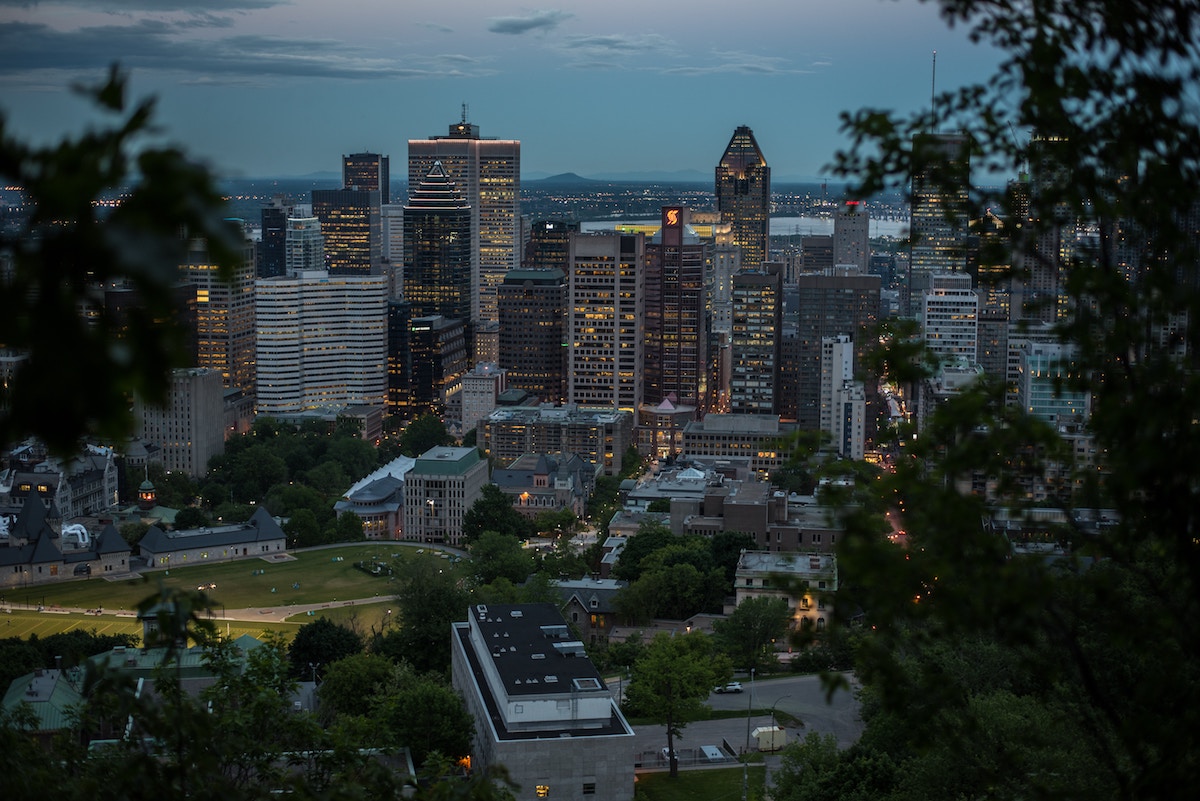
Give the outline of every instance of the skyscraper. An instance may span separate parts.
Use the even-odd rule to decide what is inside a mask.
[[[970,139],[966,135],[925,133],[913,136],[913,168],[910,205],[911,272],[962,271],[966,264],[966,239],[968,232],[968,204]]]
[[[380,214],[380,196],[378,190],[341,189],[337,190],[312,190],[313,214],[320,222],[325,245],[325,264],[331,275],[367,275],[379,272],[382,261],[382,228]]]
[[[357,153],[343,156],[343,189],[376,190],[380,192],[380,203],[385,205],[390,203],[390,186],[389,157],[374,153]]]
[[[269,205],[261,209],[261,241],[258,252],[257,277],[262,278],[285,274],[285,259],[287,219],[293,215],[293,208],[282,196],[276,195]]]
[[[289,217],[286,222],[285,257],[285,274],[291,274],[300,271],[324,270],[324,243],[319,220],[314,217]],[[278,277],[273,275],[260,277]]]
[[[634,412],[641,397],[642,336],[641,325],[644,308],[644,238],[642,234],[626,235],[613,233],[572,234],[570,248],[569,299],[568,401],[583,406],[599,406]]]
[[[769,258],[769,218],[771,199],[770,170],[750,128],[742,125],[736,129],[715,170],[715,189],[717,209],[724,221],[730,224],[732,241],[742,249],[742,267],[754,268]]]
[[[520,264],[519,220],[520,170],[520,140],[482,139],[478,126],[467,123],[465,109],[462,120],[449,126],[448,135],[408,141],[409,166],[408,175],[410,193],[427,175],[435,162],[440,162],[449,178],[458,186],[470,208],[471,306],[470,320],[476,325],[476,361],[496,361],[498,345],[497,288],[507,271]]]
[[[973,366],[977,361],[979,295],[972,289],[970,274],[942,272],[930,275],[929,288],[922,293],[920,309],[920,318],[926,346],[944,362],[962,360]]]
[[[427,174],[410,191],[409,201],[404,210],[405,253],[404,298],[411,306],[412,318],[437,315],[469,323],[471,316],[471,210],[455,183],[450,179],[440,162],[434,162]]]
[[[508,384],[531,393],[546,402],[562,402],[566,399],[567,311],[567,281],[563,269],[521,269],[508,272],[499,289],[498,302],[500,322],[499,333],[499,365],[508,371]]]
[[[755,414],[777,414],[776,388],[779,382],[782,326],[782,271],[779,265],[771,265],[771,269],[743,269],[733,276],[732,297],[731,373],[729,392],[729,407],[731,412]]]
[[[819,274],[803,274],[798,277],[796,314],[797,324],[796,363],[788,365],[788,371],[795,371],[795,379],[786,383],[795,388],[795,417],[802,430],[822,429],[820,388],[822,340],[846,334],[854,345],[855,360],[863,365],[867,342],[863,334],[876,324],[879,318],[881,281],[879,276],[848,270],[831,269]]]
[[[219,275],[219,268],[209,257],[206,240],[195,239],[190,242],[187,262],[180,268],[183,279],[195,288],[196,330],[196,366],[220,370],[226,389],[240,388],[253,397],[255,376],[255,331],[254,298],[255,263],[253,242],[245,242],[242,262],[235,268],[233,278],[227,282]]]
[[[645,300],[643,322],[643,403],[655,407],[672,393],[676,402],[700,409],[708,403],[708,318],[705,282],[707,247],[689,224],[688,210],[680,207],[663,207],[661,215],[661,229],[646,244]]]
[[[867,272],[870,258],[869,233],[869,216],[866,204],[860,201],[845,201],[834,218],[833,264],[837,265],[856,265],[861,272]]]

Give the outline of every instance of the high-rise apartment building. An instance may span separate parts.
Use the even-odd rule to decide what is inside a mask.
[[[854,265],[862,272],[867,272],[870,260],[869,232],[870,222],[869,214],[866,204],[861,201],[851,200],[842,204],[834,218],[833,251],[833,264],[838,265]]]
[[[404,299],[412,306],[412,317],[439,316],[460,320],[469,325],[471,319],[472,265],[471,242],[471,209],[455,182],[450,178],[440,162],[435,162],[420,182],[410,189],[409,201],[404,210],[405,251],[404,286]]]
[[[325,265],[331,275],[365,275],[376,274],[381,270],[382,256],[382,227],[380,213],[380,195],[378,190],[340,189],[336,190],[312,190],[313,216],[319,219],[325,245]]]
[[[732,297],[731,372],[729,387],[729,408],[731,412],[746,414],[776,414],[776,389],[779,379],[782,321],[782,270],[775,264],[768,270],[743,269],[733,276]]]
[[[742,249],[742,267],[754,268],[769,258],[769,219],[771,204],[770,170],[749,126],[741,126],[736,129],[715,170],[715,189],[717,208],[723,220],[731,225],[731,241]]]
[[[230,280],[224,280],[217,265],[210,259],[205,239],[192,239],[186,263],[181,266],[181,278],[195,289],[195,366],[215,369],[221,373],[226,389],[238,388],[253,397],[255,381],[255,310],[254,306],[255,250],[252,242],[245,243],[241,262],[236,266]]]
[[[912,272],[961,271],[965,269],[969,211],[968,207],[970,138],[966,135],[925,133],[913,136],[914,171],[911,178],[910,221],[911,253],[910,268]]]
[[[566,400],[567,356],[568,352],[566,323],[567,317],[568,289],[565,272],[561,269],[521,269],[508,272],[499,288],[498,303],[500,325],[499,336],[499,365],[508,372],[508,385],[527,391],[545,402],[560,403]]]
[[[384,276],[331,275],[322,270],[293,273],[287,276],[260,280],[256,285],[255,311],[257,320],[258,406],[259,414],[285,414],[350,405],[383,406],[385,396],[387,352],[387,282]]]
[[[343,189],[375,190],[379,192],[381,205],[390,204],[390,187],[389,156],[373,153],[357,153],[343,156]]]
[[[645,297],[643,323],[643,404],[654,407],[673,394],[673,403],[700,408],[708,404],[708,315],[706,285],[707,246],[690,226],[688,209],[680,207],[663,207],[660,230],[645,244]]]
[[[189,368],[172,370],[166,402],[162,405],[149,405],[138,398],[135,403],[135,418],[138,423],[138,437],[145,442],[158,446],[162,465],[169,472],[180,471],[195,478],[203,477],[207,472],[210,459],[224,452],[225,432],[223,379],[218,371],[206,368]]]
[[[448,135],[408,141],[408,175],[410,191],[428,174],[435,162],[440,162],[450,179],[459,187],[471,211],[471,320],[475,325],[477,339],[476,358],[481,361],[496,361],[498,338],[497,288],[507,272],[520,264],[520,141],[482,138],[478,126],[467,123],[465,109],[462,121],[449,126]]]
[[[568,401],[579,405],[605,407],[634,413],[642,395],[641,386],[642,345],[641,326],[644,310],[645,244],[643,234],[628,235],[615,233],[573,234],[570,244],[568,370]]]

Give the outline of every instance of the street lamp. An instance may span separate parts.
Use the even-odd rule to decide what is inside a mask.
[[[769,764],[764,757],[764,776],[763,793],[765,799],[770,787],[769,768]],[[775,713],[777,704],[784,699],[792,697],[788,694],[777,698],[771,707],[771,725],[773,730],[775,728]],[[772,731],[771,736],[772,751],[776,744],[775,733],[776,732]]]

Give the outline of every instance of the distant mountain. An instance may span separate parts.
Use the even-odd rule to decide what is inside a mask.
[[[593,183],[598,182],[594,179],[585,178],[573,172],[568,172],[542,178],[527,179],[523,183],[535,183],[543,185]]]

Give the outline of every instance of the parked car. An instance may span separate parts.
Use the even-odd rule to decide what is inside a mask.
[[[714,688],[713,692],[718,693],[739,693],[743,692],[743,688],[741,682],[734,681]]]

